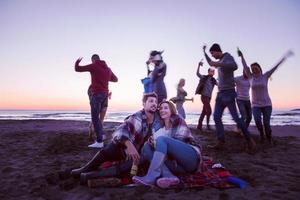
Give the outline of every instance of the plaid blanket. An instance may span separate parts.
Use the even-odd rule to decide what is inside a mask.
[[[213,169],[212,167],[214,163],[212,160],[205,160],[203,164],[203,172],[199,172],[195,174],[193,174],[183,175],[179,176],[181,183],[175,187],[184,188],[196,188],[209,186],[214,187],[219,189],[223,189],[235,187],[232,184],[228,183],[227,178],[231,175],[229,171],[225,169]]]
[[[211,160],[204,160],[203,163],[203,171],[194,174],[190,174],[178,175],[180,179],[180,184],[173,187],[174,188],[179,188],[183,189],[188,188],[195,188],[212,187],[220,189],[225,189],[235,187],[234,185],[230,184],[227,180],[228,176],[232,176],[229,171],[223,168],[212,168],[212,167],[215,163]],[[131,184],[132,184],[132,182],[130,176],[126,174],[121,175],[123,176],[117,177],[120,179],[119,186],[121,185],[125,186]],[[104,178],[100,178],[103,182],[100,186],[105,186],[106,179],[108,180],[107,183],[107,187],[112,186],[111,182],[111,178],[107,177],[102,177]],[[102,169],[106,169],[117,163],[115,163],[105,162],[101,167]],[[146,172],[146,169],[142,171]],[[117,185],[112,185],[115,186]]]

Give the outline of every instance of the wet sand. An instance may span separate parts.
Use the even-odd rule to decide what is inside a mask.
[[[57,173],[63,170],[78,167],[85,163],[95,154],[96,150],[86,148],[90,143],[87,132],[88,122],[72,121],[36,120],[19,121],[15,120],[0,120],[0,171],[1,175],[0,190],[0,199],[47,199],[51,200],[68,199],[194,199],[300,199],[300,141],[299,137],[300,131],[300,126],[278,126],[272,127],[276,145],[257,144],[257,152],[253,155],[244,152],[244,139],[236,132],[234,126],[226,126],[226,148],[222,151],[210,150],[205,147],[216,141],[214,131],[197,131],[194,126],[190,126],[194,135],[202,144],[204,154],[223,164],[230,172],[248,183],[245,189],[236,188],[221,190],[209,187],[197,189],[174,189],[164,190],[157,188],[138,187],[90,188],[86,186],[81,186],[77,180],[71,179],[61,180]],[[112,132],[119,123],[107,122],[104,127],[108,135]],[[254,127],[249,128],[253,134],[257,133]],[[254,135],[255,140],[258,141],[258,136]]]

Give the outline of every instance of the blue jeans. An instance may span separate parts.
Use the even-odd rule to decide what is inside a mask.
[[[183,107],[183,103],[176,103],[176,108],[179,115],[180,115],[184,120],[186,117],[185,111]]]
[[[102,137],[104,134],[103,128],[101,123],[99,121],[99,115],[102,109],[103,108],[107,98],[107,93],[103,92],[100,93],[91,95],[90,98],[91,116],[95,132],[96,132],[96,137],[97,137],[96,141],[100,143],[101,141],[102,143]]]
[[[236,102],[235,104],[236,93],[234,89],[229,89],[231,90],[227,90],[219,91],[217,95],[216,100],[214,114],[214,120],[216,125],[216,129],[218,140],[221,141],[225,142],[224,129],[224,127],[222,121],[222,117],[224,110],[227,106],[233,119],[236,123],[238,127],[242,130],[242,132],[247,140],[249,140],[250,136],[245,124],[238,115],[237,111]]]
[[[165,136],[161,136],[157,138],[156,143],[156,149],[153,148],[149,143],[145,143],[142,149],[141,158],[141,160],[147,161],[151,162],[154,152],[154,151],[158,151],[164,153],[162,154],[167,154],[167,158],[168,158],[165,162],[166,165],[171,171],[172,172],[176,174],[187,173],[194,173],[198,168],[199,163],[200,161],[199,156],[195,149],[190,145],[181,141],[180,140]]]
[[[250,100],[241,100],[237,99],[237,103],[241,116],[242,121],[245,123],[246,127],[247,128],[248,128],[250,123],[252,119],[252,111],[251,104]]]
[[[262,137],[263,135],[263,127],[264,127],[266,135],[268,138],[271,137],[271,131],[270,122],[272,110],[272,106],[267,106],[265,107],[254,107],[252,108],[253,112],[253,116],[254,116],[255,123],[261,135]],[[263,116],[263,123],[262,125],[262,120],[261,116]]]

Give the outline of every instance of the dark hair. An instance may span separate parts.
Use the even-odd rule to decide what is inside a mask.
[[[253,63],[249,66],[253,67],[251,66],[257,66],[262,74],[262,69],[260,65],[256,62],[254,63]]]
[[[156,97],[154,98],[158,99],[158,97],[156,93],[154,92],[150,92],[152,93],[145,93],[143,96],[143,100],[142,98],[143,103],[145,103],[149,97]]]
[[[154,56],[158,54],[162,55],[161,54],[165,51],[161,51],[153,50],[150,52],[150,56]]]
[[[100,60],[100,58],[98,54],[93,54],[91,58],[91,59],[96,60]]]
[[[211,68],[208,68],[208,74],[211,70],[212,71],[214,72],[215,70]]]
[[[209,51],[211,51],[222,52],[222,51],[219,44],[215,43],[210,47]]]

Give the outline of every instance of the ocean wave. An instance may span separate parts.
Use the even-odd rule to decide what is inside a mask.
[[[62,120],[66,120],[87,121],[91,121],[90,112],[84,111],[82,112],[62,111],[6,111],[0,111],[0,120],[18,120],[39,119]],[[271,125],[300,125],[300,112],[282,111],[274,111],[271,117]],[[111,122],[123,122],[125,118],[135,112],[107,112],[104,120]],[[192,124],[196,125],[198,123],[198,119],[200,115],[200,113],[191,112],[186,114],[186,121],[188,124]],[[231,115],[226,110],[222,118],[224,124],[230,125],[236,123],[232,119]],[[210,121],[213,126],[214,124],[212,117]],[[252,120],[250,124],[255,125],[254,120]]]

